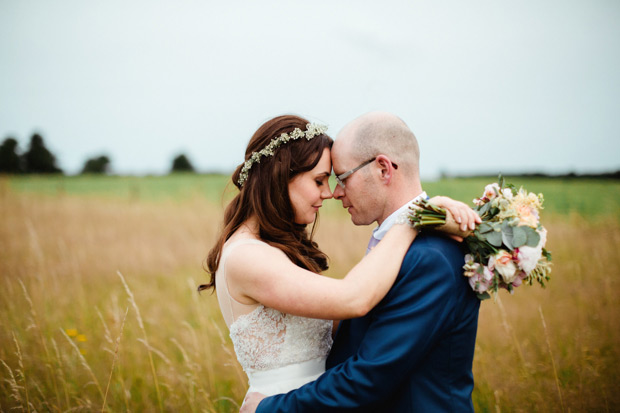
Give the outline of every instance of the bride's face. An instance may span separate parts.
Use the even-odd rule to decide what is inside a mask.
[[[312,170],[299,174],[289,182],[288,187],[289,195],[295,215],[295,223],[300,224],[311,224],[315,220],[317,212],[322,205],[323,200],[332,198],[332,192],[329,187],[329,177],[331,173],[331,165],[330,150],[326,147],[318,163]]]

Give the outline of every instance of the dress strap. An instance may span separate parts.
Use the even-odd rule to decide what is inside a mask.
[[[247,304],[241,303],[233,298],[230,294],[229,290],[228,281],[226,275],[226,262],[229,255],[235,248],[241,245],[247,245],[249,244],[258,245],[262,244],[269,245],[264,242],[256,239],[244,238],[233,241],[223,247],[218,269],[216,272],[216,291],[221,311],[227,325],[230,329],[230,326],[238,316],[249,313],[261,304]],[[235,317],[234,306],[239,310]]]

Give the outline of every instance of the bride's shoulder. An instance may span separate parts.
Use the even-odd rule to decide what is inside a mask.
[[[227,273],[237,273],[244,274],[255,273],[264,269],[272,267],[275,263],[281,260],[288,260],[285,254],[279,249],[255,237],[241,236],[233,236],[224,244],[222,252],[226,259]]]

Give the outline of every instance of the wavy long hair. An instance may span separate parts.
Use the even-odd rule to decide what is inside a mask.
[[[241,186],[237,183],[243,164],[237,167],[232,176],[232,182],[239,188],[239,192],[225,209],[223,228],[214,246],[209,252],[206,262],[206,270],[210,275],[210,283],[198,286],[199,291],[211,288],[215,289],[215,273],[219,267],[223,245],[240,226],[253,215],[257,218],[260,239],[283,251],[292,262],[301,267],[317,273],[326,270],[328,266],[327,257],[312,239],[315,225],[309,235],[305,225],[294,223],[295,215],[289,196],[288,184],[295,176],[313,169],[318,163],[326,147],[331,149],[333,141],[327,134],[321,134],[308,141],[303,138],[286,143],[279,147],[273,156],[263,157],[260,161],[253,164],[246,181]],[[307,119],[292,115],[283,115],[271,119],[258,128],[250,140],[245,153],[245,160],[268,145],[270,141],[284,133],[290,133],[296,128],[306,131]]]

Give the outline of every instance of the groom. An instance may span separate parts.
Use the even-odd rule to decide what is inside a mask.
[[[477,327],[479,301],[463,275],[463,253],[459,244],[443,236],[423,233],[417,237],[404,259],[397,280],[385,298],[365,316],[341,322],[327,363],[327,371],[315,381],[291,392],[266,398],[261,401],[257,394],[250,394],[242,411],[251,411],[259,400],[257,412],[327,412],[331,411],[432,412],[473,412],[471,396],[473,388],[472,365]],[[375,112],[364,115],[345,126],[336,139],[332,151],[333,168],[339,182],[333,193],[348,210],[355,225],[369,225],[376,221],[379,226],[373,233],[369,249],[379,241],[413,199],[426,196],[422,189],[419,177],[419,149],[414,135],[403,121],[389,113]]]

